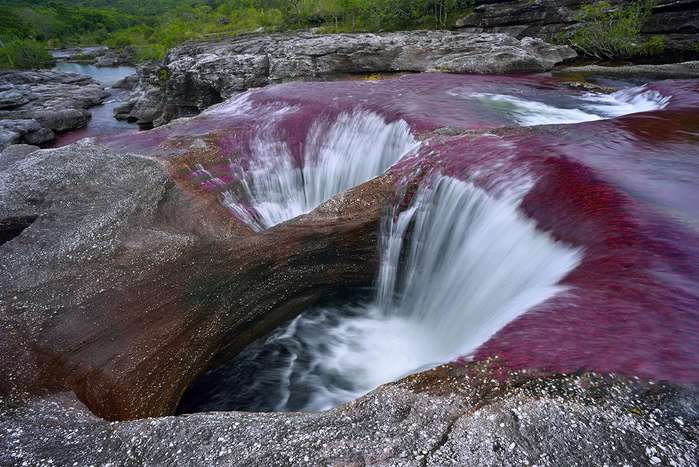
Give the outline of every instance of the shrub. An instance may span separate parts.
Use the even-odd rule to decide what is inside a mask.
[[[644,23],[651,14],[651,10],[658,0],[637,0],[626,9],[613,11],[611,5],[606,1],[583,6],[576,19],[583,24],[573,35],[570,41],[572,46],[582,54],[600,59],[611,59],[626,58],[639,55],[662,53],[664,37],[658,36],[647,42],[639,44],[638,35]]]
[[[51,68],[55,64],[55,60],[47,51],[44,45],[34,40],[30,39],[4,38],[0,38],[0,47],[2,50],[0,53],[0,68],[5,69],[13,68],[26,69]]]

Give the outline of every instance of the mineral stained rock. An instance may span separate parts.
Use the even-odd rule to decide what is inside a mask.
[[[242,91],[271,84],[296,80],[329,80],[348,76],[387,72],[512,73],[527,73],[548,71],[557,63],[577,55],[569,47],[552,45],[538,39],[526,38],[519,41],[506,34],[470,34],[445,31],[404,31],[372,34],[330,34],[324,35],[305,33],[254,34],[186,42],[169,51],[162,63],[156,67],[151,63],[139,70],[139,82],[129,102],[115,109],[116,118],[132,119],[143,126],[159,126],[175,118],[191,116]]]
[[[0,353],[4,360],[0,391],[1,463],[14,464],[353,465],[625,465],[696,465],[698,355],[697,220],[696,150],[698,87],[694,81],[668,81],[637,90],[658,99],[670,96],[663,109],[594,122],[524,128],[480,103],[482,93],[503,92],[525,100],[550,98],[564,105],[580,96],[543,76],[468,76],[441,74],[410,76],[372,83],[293,83],[256,90],[202,114],[150,131],[96,143],[89,140],[62,149],[33,152],[0,173],[0,232],[7,232],[0,248]],[[370,285],[376,272],[379,226],[386,207],[409,203],[409,192],[434,170],[494,193],[523,180],[530,185],[520,208],[542,230],[585,253],[580,266],[561,281],[568,291],[518,317],[477,350],[474,364],[444,366],[385,385],[362,398],[327,412],[312,414],[203,414],[135,420],[140,417],[171,415],[183,391],[196,376],[299,313],[319,297],[347,287]],[[265,157],[287,157],[300,166],[305,162],[306,135],[358,110],[379,114],[386,125],[402,119],[420,141],[420,149],[377,178],[335,196],[309,213],[255,234],[223,208],[216,197],[242,183],[253,165],[252,148],[256,143]],[[259,144],[263,135],[279,146]]]
[[[2,246],[2,315],[1,349],[14,364],[6,367],[1,389],[4,396],[49,388],[72,389],[97,414],[108,419],[126,419],[172,413],[182,392],[196,375],[221,352],[235,352],[282,324],[307,304],[339,287],[371,285],[380,213],[393,191],[390,177],[379,178],[319,207],[312,214],[253,236],[218,204],[188,194],[177,187],[157,160],[133,154],[121,154],[75,144],[64,149],[39,151],[10,171],[0,172],[0,219],[32,219],[20,236]]]

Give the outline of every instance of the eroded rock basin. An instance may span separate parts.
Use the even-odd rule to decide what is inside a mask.
[[[149,132],[40,152],[0,174],[2,218],[35,217],[35,221],[2,247],[2,350],[7,362],[3,387],[6,462],[54,458],[63,462],[177,462],[208,465],[498,465],[511,460],[557,466],[560,455],[582,465],[593,455],[596,463],[692,465],[696,458],[696,385],[699,380],[698,180],[697,151],[699,88],[696,81],[666,81],[613,96],[617,103],[601,102],[540,76],[415,75],[379,82],[285,84],[249,92],[200,115]],[[514,210],[538,232],[579,255],[572,268],[553,281],[556,290],[482,335],[466,360],[382,387],[359,400],[321,414],[208,414],[107,424],[84,410],[113,421],[172,414],[183,392],[202,371],[233,356],[331,292],[373,286],[385,252],[381,232],[415,207],[422,191],[436,185],[437,176],[468,185],[496,201],[518,192]],[[359,142],[352,134],[384,128],[382,176],[351,171],[359,160],[343,149]],[[264,213],[283,211],[291,199],[311,199],[313,182],[332,178],[337,170],[353,175],[334,189],[342,192],[317,208],[305,204],[270,222]],[[80,432],[64,457],[55,457],[53,445],[22,440],[19,430],[35,433],[58,413],[63,420],[46,430],[67,441],[72,426]],[[555,119],[548,125],[526,126],[533,103],[546,105]],[[638,105],[640,99],[654,105],[620,117],[617,104]],[[586,124],[559,121],[573,109],[587,113]],[[579,452],[580,431],[590,443],[584,459]],[[87,452],[80,446],[101,445],[103,452]],[[283,183],[263,185],[268,176]]]

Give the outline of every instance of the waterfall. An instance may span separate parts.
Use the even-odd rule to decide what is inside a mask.
[[[289,146],[277,136],[273,126],[259,132],[250,144],[251,157],[246,168],[233,165],[231,169],[237,176],[242,188],[239,192],[229,190],[223,194],[223,203],[229,210],[255,230],[259,231],[308,212],[334,195],[365,182],[382,173],[407,153],[416,149],[418,144],[411,134],[405,122],[401,120],[389,123],[375,113],[364,111],[342,113],[333,121],[320,117],[314,121],[307,134],[302,150],[303,166],[299,167]]]
[[[209,395],[183,404],[182,410],[319,411],[349,401],[385,382],[470,353],[502,327],[524,312],[564,289],[556,283],[580,262],[581,252],[560,244],[536,229],[534,222],[517,211],[525,189],[513,190],[496,197],[466,182],[443,176],[438,176],[421,186],[408,209],[385,220],[380,270],[374,295],[368,300],[316,308],[303,314],[264,343],[250,348],[229,364],[212,372],[206,385]]]

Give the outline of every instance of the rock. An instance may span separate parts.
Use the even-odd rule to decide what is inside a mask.
[[[48,128],[41,128],[34,132],[25,134],[23,138],[25,142],[31,145],[37,145],[45,143],[50,141],[55,138],[55,133]],[[70,125],[65,127],[67,130],[72,129],[83,125],[78,125],[74,126]]]
[[[456,25],[461,31],[476,32],[506,33],[518,38],[530,36],[549,41],[555,39],[558,34],[571,35],[580,25],[577,17],[582,6],[590,3],[582,0],[513,0],[476,0],[474,11],[456,20]],[[696,35],[699,31],[699,7],[695,0],[661,0],[653,7],[652,14],[641,30],[644,40],[660,35],[665,37],[663,59],[682,60],[699,60],[699,52],[696,48]],[[623,0],[613,0],[609,2],[614,10],[626,8],[630,2]]]
[[[111,420],[155,416],[173,412],[183,391],[216,355],[238,352],[247,344],[273,330],[316,299],[338,288],[371,285],[380,213],[393,191],[390,176],[353,189],[351,195],[303,217],[250,237],[249,230],[236,222],[217,201],[185,193],[172,181],[159,161],[144,156],[113,153],[83,144],[30,156],[10,171],[0,172],[0,219],[35,219],[20,235],[0,247],[0,268],[11,272],[0,277],[2,317],[0,347],[14,363],[5,369],[0,391],[5,404],[10,396],[57,386],[72,390],[98,415]],[[132,352],[139,347],[145,350],[138,355]],[[169,277],[165,290],[161,278]]]
[[[101,103],[110,94],[104,88],[88,76],[75,73],[63,73],[51,71],[12,71],[0,73],[0,99],[5,99],[6,105],[0,105],[0,124],[5,136],[0,139],[0,149],[16,142],[25,142],[31,144],[42,144],[55,138],[54,132],[61,132],[79,128],[86,125],[91,115],[87,108]]]
[[[0,127],[0,149],[3,149],[19,141],[20,135],[19,133],[6,128]]]
[[[26,144],[14,144],[4,149],[0,155],[0,170],[4,170],[11,164],[40,149],[38,146]]]
[[[120,89],[133,90],[138,83],[139,79],[137,72],[133,74],[125,77],[116,82],[112,87],[113,88]]]
[[[96,66],[110,66],[133,65],[135,57],[135,50],[131,47],[125,47],[122,52],[113,51],[105,46],[90,46],[88,47],[82,47],[59,49],[54,49],[49,51],[56,61],[61,62],[83,63],[92,64]]]
[[[351,403],[320,413],[260,413],[220,412],[113,423],[98,419],[68,393],[32,402],[27,408],[0,414],[0,427],[6,435],[0,439],[0,463],[10,465],[127,465],[137,458],[139,465],[175,464],[193,466],[305,466],[340,465],[422,466],[587,465],[695,465],[699,459],[699,418],[697,414],[699,395],[696,389],[666,384],[645,386],[616,377],[588,374],[528,379],[496,379],[476,366],[461,368],[447,365],[384,386]]]
[[[26,94],[18,91],[12,90],[0,92],[0,109],[10,108],[25,104],[29,101],[29,100]]]
[[[444,31],[409,31],[375,34],[335,34],[323,35],[304,33],[257,34],[191,41],[170,50],[161,64],[149,63],[139,68],[139,81],[129,102],[115,110],[117,118],[129,118],[144,126],[158,126],[176,118],[196,115],[204,109],[245,90],[270,84],[296,80],[329,80],[348,76],[385,72],[515,73],[548,71],[557,63],[576,55],[569,47],[551,45],[537,39],[517,40],[507,35],[469,34]]]
[[[630,74],[639,75],[646,74],[662,76],[663,75],[670,76],[674,78],[683,77],[699,77],[699,61],[684,62],[671,64],[653,65],[642,64],[636,65],[610,66],[591,65],[560,68],[557,72],[562,73],[594,73],[607,75],[612,74]]]
[[[695,155],[698,88],[692,81],[650,84],[648,92],[674,96],[663,110],[578,125],[500,128],[494,111],[477,113],[479,102],[444,89],[466,92],[516,92],[521,98],[574,95],[547,76],[469,76],[415,75],[373,83],[295,83],[257,90],[202,114],[155,130],[34,153],[0,173],[0,299],[0,354],[3,358],[0,398],[0,464],[38,465],[178,464],[191,465],[645,465],[653,463],[696,465],[699,394],[695,385],[699,374],[697,354],[696,232],[690,228],[699,216],[694,169],[683,163],[682,172],[649,170]],[[511,183],[530,183],[520,212],[552,237],[585,251],[585,260],[560,283],[569,289],[513,320],[473,353],[476,363],[446,365],[384,385],[358,400],[322,413],[292,414],[220,413],[129,420],[173,413],[181,393],[198,374],[226,359],[329,293],[372,283],[376,270],[379,226],[388,206],[403,205],[429,171],[439,171],[497,192]],[[234,164],[260,122],[269,123],[269,108],[290,118],[275,128],[264,128],[273,143],[283,140],[290,152],[304,145],[308,131],[328,128],[330,117],[363,111],[385,112],[386,121],[402,121],[422,137],[420,150],[375,179],[334,196],[309,213],[255,234],[229,215],[205,181],[237,186],[247,164]],[[667,190],[679,175],[685,190]]]

